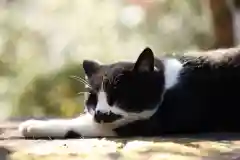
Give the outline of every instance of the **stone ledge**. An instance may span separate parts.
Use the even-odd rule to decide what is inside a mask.
[[[79,160],[83,159],[94,160],[98,159],[111,160],[132,160],[130,159],[145,160],[147,159],[152,160],[171,160],[175,159],[180,160],[182,159],[187,160],[196,160],[200,159],[209,160],[221,160],[240,159],[240,139],[240,135],[227,134],[220,136],[222,140],[212,140],[220,135],[203,136],[192,138],[149,138],[119,139],[86,139],[52,140],[27,140],[23,139],[16,129],[18,124],[19,123],[5,122],[0,124],[1,135],[0,138],[0,159],[2,160],[6,159],[15,160],[41,159],[46,160],[58,159],[69,160],[77,159]],[[227,137],[224,141],[224,136]]]

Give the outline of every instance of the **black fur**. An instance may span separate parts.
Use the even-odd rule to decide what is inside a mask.
[[[87,72],[90,70],[84,66],[85,74],[89,75],[88,80],[91,86],[89,90],[89,97],[86,102],[86,106],[88,106],[88,110],[95,109],[97,102],[97,94],[103,82],[104,91],[106,92],[108,96],[107,99],[110,106],[114,103],[117,103],[120,107],[122,109],[129,112],[139,112],[150,109],[157,106],[157,105],[162,99],[161,95],[163,91],[164,83],[164,79],[163,70],[156,72],[153,71],[154,67],[154,56],[150,48],[146,48],[139,57],[137,63],[122,62],[106,65],[99,66],[98,71],[94,74]],[[93,62],[92,62],[93,66],[98,66]],[[90,65],[86,67],[91,67]]]
[[[216,60],[207,56],[197,57],[180,57],[179,59],[183,64],[183,68],[180,73],[177,84],[164,93],[163,100],[157,111],[153,116],[146,120],[140,120],[115,129],[119,136],[157,136],[169,134],[203,133],[212,132],[240,132],[240,122],[239,118],[240,108],[240,62],[239,60],[240,52],[230,56],[225,56]],[[89,73],[86,64],[84,68],[89,76],[88,79],[92,87],[89,97],[86,102],[86,106],[94,110],[97,103],[97,94],[104,77],[112,80],[104,82],[105,86],[105,90],[108,94],[108,104],[118,102],[121,108],[129,112],[140,112],[155,107],[161,100],[164,90],[164,70],[161,59],[155,58],[155,66],[160,66],[159,71],[153,71],[152,64],[153,60],[151,59],[152,53],[147,49],[146,53],[143,57],[140,62],[132,63],[122,62],[106,65],[99,66],[94,64],[94,66],[98,66],[97,72]],[[134,68],[141,69],[136,71]],[[143,62],[141,67],[138,66]]]
[[[99,112],[98,110],[96,113],[95,111],[95,115],[94,118],[97,123],[100,123],[101,121],[106,123],[110,123],[122,118],[122,117],[121,115],[117,115],[111,112],[108,114]]]
[[[65,134],[64,139],[70,139],[81,138],[82,136],[78,133],[71,130],[69,131]]]

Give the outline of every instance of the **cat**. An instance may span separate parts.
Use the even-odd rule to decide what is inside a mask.
[[[240,102],[240,49],[230,53],[224,53],[228,51],[210,51],[203,55],[198,56],[194,55],[174,57],[163,57],[159,58],[155,56],[151,48],[146,47],[140,54],[135,62],[120,61],[112,64],[104,64],[91,60],[83,60],[83,68],[87,77],[89,93],[85,103],[86,111],[78,117],[71,119],[34,120],[28,120],[20,124],[19,129],[22,134],[26,137],[76,138],[83,137],[119,137],[142,136],[157,136],[175,134],[192,134],[212,132],[240,132],[240,126],[239,122]]]

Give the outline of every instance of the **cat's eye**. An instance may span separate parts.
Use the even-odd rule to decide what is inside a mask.
[[[116,76],[113,80],[113,84],[115,85],[119,82],[119,78],[117,77]]]
[[[121,75],[118,76],[116,76],[113,81],[113,88],[116,89],[117,87],[117,85],[118,87],[121,81],[121,78],[120,77]]]

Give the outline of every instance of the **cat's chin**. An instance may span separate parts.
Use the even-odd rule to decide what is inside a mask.
[[[118,120],[123,118],[123,116],[119,114],[114,114],[114,113],[110,111],[106,113],[98,111],[96,113],[95,111],[94,118],[95,122],[100,123],[112,123]]]

